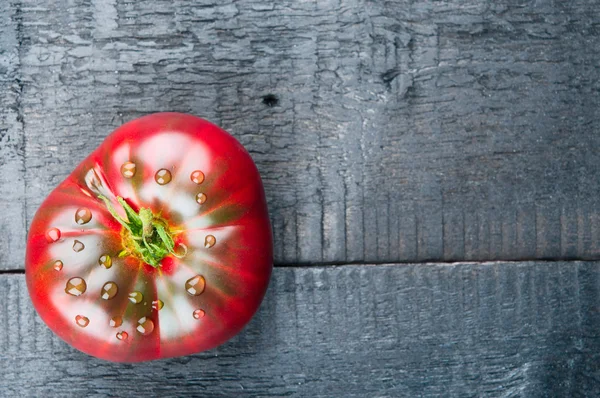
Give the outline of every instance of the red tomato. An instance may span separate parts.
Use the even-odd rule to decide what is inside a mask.
[[[175,113],[158,113],[129,122],[115,131],[56,188],[43,203],[34,218],[29,232],[26,259],[26,277],[30,296],[39,315],[54,332],[72,346],[91,355],[111,361],[134,362],[191,354],[218,346],[238,333],[257,311],[266,290],[272,269],[272,238],[264,192],[259,174],[252,160],[241,144],[219,127],[194,116]]]

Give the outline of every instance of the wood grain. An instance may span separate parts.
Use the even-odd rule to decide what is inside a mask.
[[[23,255],[25,246],[26,226],[26,203],[24,147],[23,116],[21,112],[21,95],[22,85],[20,77],[18,51],[20,39],[20,12],[8,2],[0,2],[0,210],[0,270],[23,268]]]
[[[139,2],[120,0],[21,0],[2,4],[2,56],[11,58],[0,79],[13,89],[3,89],[1,119],[15,141],[2,141],[1,203],[10,203],[10,211],[1,216],[0,248],[12,254],[0,257],[0,269],[22,269],[24,228],[45,196],[115,127],[145,113],[169,110],[188,112],[206,117],[232,132],[250,151],[263,175],[274,229],[277,264],[323,264],[353,262],[486,260],[495,259],[596,259],[600,254],[599,151],[600,31],[595,20],[600,1],[458,0],[454,1],[402,0],[383,1],[345,0],[307,2],[243,0],[208,1],[170,0]]]
[[[0,301],[4,304],[0,316],[0,396],[80,396],[93,397],[116,396],[217,396],[386,397],[415,396],[540,397],[544,396],[593,397],[600,395],[600,262],[538,262],[533,263],[474,263],[445,265],[429,264],[408,265],[277,268],[266,298],[258,314],[241,334],[218,349],[186,357],[133,365],[115,364],[97,360],[75,351],[57,339],[38,318],[30,304],[22,275],[0,275]]]

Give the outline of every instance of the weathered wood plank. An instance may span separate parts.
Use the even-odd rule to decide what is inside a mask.
[[[600,34],[595,20],[600,1],[456,1],[398,0],[382,2],[359,0],[304,2],[286,0],[266,5],[260,0],[201,2],[186,0],[127,1],[117,0],[87,0],[57,1],[23,0],[2,5],[9,32],[19,9],[22,94],[20,103],[25,123],[27,193],[22,197],[28,220],[48,192],[117,125],[147,112],[174,110],[203,115],[234,133],[251,152],[264,177],[274,227],[276,263],[304,263],[561,258],[591,259],[600,257],[600,232],[599,129]],[[21,268],[22,255],[0,260],[0,268]],[[20,229],[15,237],[2,236],[1,248],[18,241],[24,232]],[[2,179],[2,193],[14,182]]]
[[[21,14],[19,8],[8,2],[0,2],[0,210],[0,270],[7,268],[12,269],[23,268],[23,254],[25,245],[26,225],[25,165],[24,148],[23,121],[20,104],[22,86],[20,76],[18,51],[21,39],[19,31],[21,20]]]
[[[277,268],[262,308],[244,332],[226,345],[206,353],[133,366],[103,362],[74,351],[53,336],[34,313],[27,296],[23,275],[0,275],[0,300],[3,304],[0,314],[0,384],[3,395],[12,396],[185,396],[190,395],[231,396],[389,397],[408,396],[545,396],[594,397],[600,393],[600,262],[540,262],[536,263],[474,263],[445,265],[427,264],[414,265]]]

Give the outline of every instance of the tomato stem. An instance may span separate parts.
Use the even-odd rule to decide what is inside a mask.
[[[170,254],[178,256],[174,251],[174,241],[165,221],[159,217],[154,215],[149,208],[142,208],[137,212],[121,197],[117,196],[116,199],[123,209],[127,218],[123,218],[115,208],[110,200],[102,195],[97,196],[104,202],[109,212],[123,227],[121,234],[124,249],[119,253],[119,257],[133,256],[156,268],[160,267],[160,263],[163,258]]]

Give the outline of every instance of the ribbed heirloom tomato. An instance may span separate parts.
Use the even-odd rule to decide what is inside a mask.
[[[29,232],[26,259],[26,276],[28,289],[35,308],[50,329],[72,346],[91,355],[111,361],[134,362],[191,354],[217,346],[238,333],[256,312],[265,293],[272,269],[272,237],[262,183],[256,167],[243,146],[222,129],[200,118],[179,113],[158,113],[134,120],[117,129],[50,194],[35,215]]]

